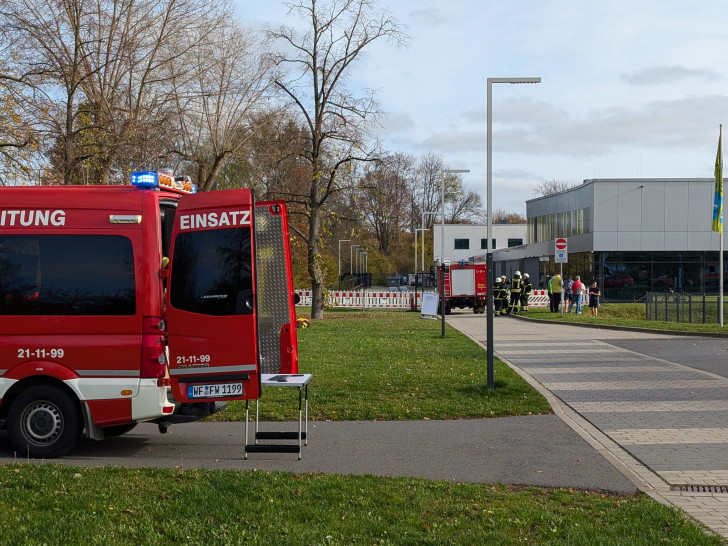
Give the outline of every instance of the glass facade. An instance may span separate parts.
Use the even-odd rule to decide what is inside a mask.
[[[529,218],[528,225],[529,243],[535,243],[545,241],[552,240],[558,237],[568,237],[591,232],[590,211],[587,207],[583,209],[573,210]]]
[[[719,283],[719,255],[717,251],[674,252],[589,252],[568,254],[569,264],[563,264],[563,275],[580,276],[582,281],[588,286],[592,280],[597,279],[604,301],[641,301],[648,291],[669,291],[689,293],[717,293]],[[552,256],[549,261],[540,263],[540,277],[544,279],[560,270],[561,264],[555,264]],[[728,262],[724,253],[724,285],[728,286]]]

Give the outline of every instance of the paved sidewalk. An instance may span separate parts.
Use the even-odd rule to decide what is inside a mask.
[[[549,399],[557,414],[586,440],[609,459],[643,491],[660,501],[676,505],[716,532],[728,539],[728,392],[727,363],[728,340],[707,338],[679,338],[666,334],[600,329],[525,320],[511,317],[498,317],[494,323],[494,350],[496,355],[514,368]],[[448,323],[485,347],[487,322],[484,316],[465,313],[448,316]],[[658,353],[660,358],[644,353]]]

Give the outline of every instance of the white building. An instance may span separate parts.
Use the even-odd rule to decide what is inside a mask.
[[[645,291],[670,289],[699,292],[715,290],[718,278],[716,264],[719,258],[719,234],[711,230],[715,181],[711,178],[697,179],[600,179],[586,180],[580,185],[562,192],[526,201],[528,226],[523,246],[494,251],[494,273],[509,275],[516,270],[526,271],[544,284],[548,275],[559,271],[559,265],[554,263],[554,238],[562,237],[568,240],[568,263],[563,265],[564,274],[580,275],[583,281],[598,280],[604,296],[613,299],[631,300],[644,295]]]
[[[444,242],[445,248],[444,259],[453,262],[459,262],[473,256],[485,256],[487,249],[487,225],[459,224],[444,224]],[[527,224],[492,224],[492,250],[518,246],[526,243]],[[434,246],[433,258],[436,263],[440,261],[442,241],[442,224],[435,224],[433,228]]]

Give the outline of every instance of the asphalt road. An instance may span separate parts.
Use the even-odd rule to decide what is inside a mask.
[[[717,338],[684,336],[667,339],[642,339],[608,340],[609,344],[652,357],[680,364],[728,378],[728,339]]]
[[[244,423],[201,422],[172,426],[164,436],[152,424],[141,424],[128,434],[99,442],[84,440],[71,454],[51,462],[84,466],[158,467],[192,469],[196,468],[309,472],[400,477],[419,477],[457,482],[510,484],[568,488],[629,494],[637,492],[637,488],[556,415],[446,421],[354,422],[309,422],[309,445],[304,447],[301,460],[294,454],[250,454],[244,459]],[[12,452],[5,433],[0,433],[0,464],[24,459]],[[261,423],[261,430],[294,430],[294,424]]]

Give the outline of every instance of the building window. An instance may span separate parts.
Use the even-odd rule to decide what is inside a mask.
[[[529,232],[534,239],[529,242],[539,242],[551,240],[557,237],[566,237],[578,235],[590,232],[590,210],[586,208],[576,210],[563,212],[541,216],[533,218],[529,218]]]
[[[480,247],[482,251],[484,249],[487,250],[487,239],[481,239],[481,245]],[[496,240],[497,239],[493,238],[491,244],[491,249],[495,249],[496,247]]]
[[[457,249],[469,249],[469,239],[455,239],[454,242],[454,248]]]
[[[508,248],[519,246],[523,244],[523,239],[521,238],[509,238],[508,241]]]

